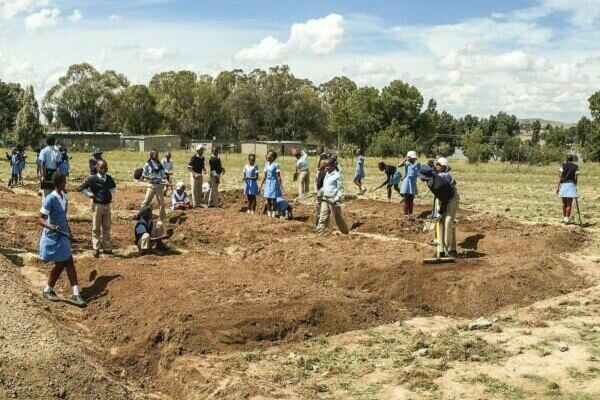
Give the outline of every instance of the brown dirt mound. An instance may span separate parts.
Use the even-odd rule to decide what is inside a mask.
[[[314,206],[307,204],[294,207],[295,221],[270,220],[261,215],[249,216],[243,212],[244,200],[240,191],[224,193],[224,208],[195,210],[185,213],[171,213],[169,224],[176,229],[170,244],[182,253],[141,257],[81,258],[77,263],[83,285],[83,294],[91,302],[80,318],[66,318],[66,324],[83,324],[89,340],[114,371],[124,370],[150,388],[177,395],[177,386],[158,377],[176,356],[266,347],[305,339],[320,334],[332,334],[379,325],[416,315],[454,315],[471,317],[489,313],[508,305],[522,305],[586,286],[587,282],[570,263],[558,257],[563,251],[576,249],[586,238],[580,231],[539,225],[522,225],[507,220],[463,213],[458,228],[458,240],[467,256],[453,264],[438,266],[423,266],[421,260],[432,255],[433,249],[425,244],[432,234],[422,230],[428,207],[418,206],[415,213],[423,215],[413,223],[401,218],[401,205],[362,200],[346,202],[344,212],[355,233],[348,236],[334,234],[322,237],[313,235]],[[12,233],[22,232],[21,240],[34,248],[40,230],[24,218],[2,221]],[[114,219],[113,238],[115,248],[131,245],[133,223],[125,217]],[[114,204],[113,213],[124,213],[143,198],[144,187],[127,189],[127,198]],[[90,221],[82,218],[71,222],[77,235],[89,236]],[[79,195],[71,202],[87,204]],[[86,282],[93,270],[97,276],[92,282]],[[5,232],[0,240],[10,240],[10,234]]]

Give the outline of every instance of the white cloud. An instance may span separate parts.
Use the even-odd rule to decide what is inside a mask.
[[[236,58],[240,60],[259,61],[272,61],[281,60],[284,56],[287,50],[287,45],[272,37],[273,36],[268,36],[259,43],[251,47],[240,50],[236,55]]]
[[[117,21],[122,19],[121,15],[114,14],[109,17],[110,22],[111,21]]]
[[[25,18],[25,26],[28,33],[34,33],[41,29],[57,25],[60,15],[60,11],[57,7],[52,9],[44,9],[36,13],[30,15]]]
[[[4,68],[4,75],[7,76],[9,81],[22,82],[27,80],[32,77],[33,71],[34,71],[32,65],[28,62],[13,62]]]
[[[503,71],[523,71],[543,68],[546,61],[542,58],[538,58],[531,55],[522,50],[518,50],[497,54],[488,54],[472,53],[465,51],[460,51],[452,50],[447,55],[440,59],[438,64],[445,69],[460,71],[480,72]]]
[[[311,19],[303,23],[294,23],[291,28],[289,38],[285,43],[271,36],[266,37],[256,45],[240,50],[235,56],[238,60],[261,61],[269,61],[280,60],[286,56],[298,51],[306,51],[313,54],[320,55],[330,54],[335,51],[342,39],[344,34],[344,30],[343,26],[344,20],[342,16],[337,14],[329,14],[328,16],[318,19]]]
[[[2,18],[7,20],[11,19],[17,15],[26,12],[30,12],[38,8],[48,6],[50,0],[0,0],[0,7]]]
[[[83,16],[81,12],[77,9],[73,11],[73,13],[67,18],[73,23],[77,23],[81,20]]]
[[[164,58],[166,52],[166,48],[146,48],[142,50],[141,51],[139,57],[141,60],[148,61],[155,61],[160,60]]]
[[[576,26],[587,26],[592,25],[600,19],[600,0],[540,0],[539,4],[533,7],[517,10],[514,14],[514,18],[525,20],[533,20],[545,17],[554,13],[565,13],[569,14],[569,19],[570,23]]]

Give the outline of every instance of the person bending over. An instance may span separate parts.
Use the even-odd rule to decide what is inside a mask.
[[[400,172],[392,165],[386,165],[383,161],[378,164],[379,170],[385,173],[386,179],[376,190],[382,187],[387,185],[387,202],[391,202],[392,188],[400,194],[399,184],[402,177]]]
[[[134,228],[135,242],[141,255],[144,255],[152,252],[153,250],[164,251],[169,249],[164,245],[163,240],[170,238],[173,232],[169,229],[165,235],[162,221],[153,221],[152,208],[149,206],[142,206],[139,211],[137,218],[138,220]]]

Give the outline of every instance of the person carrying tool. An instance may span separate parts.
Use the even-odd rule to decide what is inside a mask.
[[[172,230],[167,230],[167,234],[163,233],[163,223],[160,221],[153,222],[152,208],[148,205],[143,205],[140,209],[137,216],[137,222],[134,229],[135,242],[141,255],[144,255],[152,252],[153,250],[164,251],[169,249],[164,245],[163,240],[168,239],[172,236]]]
[[[386,165],[383,161],[378,164],[379,170],[385,173],[386,179],[380,186],[375,189],[376,191],[382,187],[387,185],[387,203],[391,202],[392,188],[400,194],[399,184],[401,180],[402,176],[400,172],[392,165]]]
[[[89,166],[89,175],[92,176],[96,174],[97,173],[96,169],[96,165],[99,160],[102,160],[103,151],[99,148],[98,147],[94,147],[92,151],[92,153],[91,157],[88,162]]]
[[[579,166],[574,163],[574,156],[569,154],[566,158],[566,162],[562,164],[559,170],[558,185],[556,192],[558,196],[562,199],[563,207],[563,223],[568,224],[572,223],[572,215],[571,217],[573,202],[574,198],[577,202],[578,194],[577,185],[579,172]]]
[[[449,164],[447,158],[441,157],[435,161],[421,167],[419,176],[426,184],[437,200],[439,205],[439,209],[435,210],[435,216],[437,219],[436,231],[437,235],[436,241],[437,247],[437,259],[442,259],[447,257],[452,259],[457,256],[456,239],[456,216],[458,209],[460,199],[456,184],[449,172]]]
[[[325,176],[322,187],[318,196],[321,200],[319,221],[316,230],[318,234],[324,233],[329,221],[330,215],[333,214],[334,219],[338,228],[342,234],[348,234],[349,230],[343,216],[340,204],[343,198],[343,181],[341,173],[336,168],[336,164],[335,159],[331,158],[327,161],[326,168],[327,173]]]
[[[145,164],[143,168],[142,177],[146,180],[150,182],[146,192],[145,198],[142,204],[149,207],[154,197],[157,199],[161,221],[165,221],[166,217],[164,202],[164,182],[166,178],[166,175],[163,167],[159,160],[159,153],[157,149],[152,149],[150,153],[148,161]]]
[[[400,193],[404,200],[404,213],[410,221],[413,219],[414,198],[418,194],[417,181],[418,174],[421,169],[421,165],[417,161],[418,157],[416,151],[409,151],[405,159],[400,163],[399,168],[404,167],[405,169],[405,174],[401,186]]]
[[[192,199],[193,207],[196,208],[201,207],[203,200],[203,175],[206,174],[204,151],[205,149],[204,145],[198,144],[195,149],[196,153],[192,156],[188,165],[188,169],[190,173],[190,184],[192,191]]]
[[[91,210],[92,212],[92,253],[95,258],[99,257],[100,253],[100,243],[102,243],[104,254],[112,255],[112,247],[110,242],[111,220],[111,204],[116,187],[114,180],[108,173],[108,163],[104,160],[98,160],[96,167],[97,173],[88,177],[79,188],[80,192],[92,200]]]
[[[297,199],[300,203],[304,201],[304,197],[310,190],[310,183],[309,168],[308,155],[301,149],[294,149],[293,154],[297,160],[296,165],[296,172],[294,176],[298,183],[298,197]]]
[[[59,297],[55,294],[54,287],[64,269],[65,269],[72,288],[72,302],[76,305],[82,307],[86,306],[86,302],[81,295],[76,271],[72,255],[71,244],[73,239],[67,219],[68,201],[65,191],[66,181],[66,176],[59,171],[55,171],[51,177],[54,190],[45,197],[43,201],[38,222],[44,229],[42,233],[39,245],[39,254],[41,259],[46,262],[52,262],[56,263],[51,271],[46,285],[43,291],[43,297],[50,301],[58,301]]]

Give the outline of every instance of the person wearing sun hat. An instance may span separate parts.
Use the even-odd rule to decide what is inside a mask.
[[[195,147],[196,153],[192,156],[187,168],[190,172],[190,184],[192,192],[192,199],[193,207],[201,207],[203,195],[203,175],[206,174],[205,159],[204,155],[205,145],[199,144]]]
[[[180,181],[176,184],[174,192],[172,192],[170,206],[168,207],[172,210],[187,210],[191,208],[191,202],[185,190],[186,188],[184,182]]]
[[[404,167],[405,171],[404,178],[401,184],[400,193],[404,200],[404,213],[408,219],[412,220],[413,216],[414,197],[418,194],[417,179],[419,173],[421,169],[421,165],[417,162],[418,156],[415,151],[408,151],[406,158],[400,163],[399,168]]]

